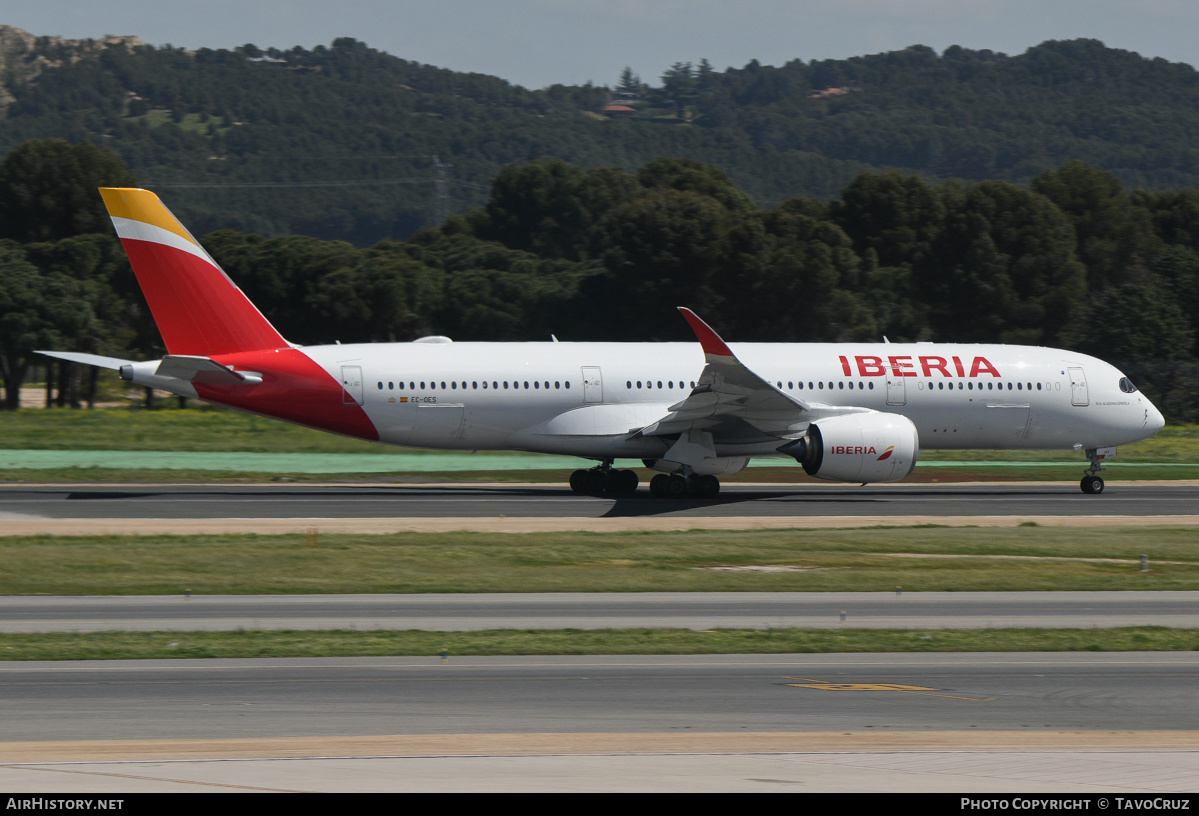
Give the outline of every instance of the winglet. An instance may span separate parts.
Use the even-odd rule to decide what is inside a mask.
[[[705,355],[734,358],[733,353],[715,331],[692,311],[685,307],[677,307],[688,322],[700,343]]]

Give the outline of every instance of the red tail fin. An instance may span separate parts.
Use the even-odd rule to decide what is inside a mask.
[[[289,345],[225,273],[152,192],[135,188],[100,188],[101,194],[168,350],[171,355],[210,355],[279,348]]]

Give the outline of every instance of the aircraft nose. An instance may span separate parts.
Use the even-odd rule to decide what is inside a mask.
[[[1150,404],[1148,408],[1147,423],[1147,428],[1151,433],[1155,434],[1163,429],[1165,424],[1165,420],[1163,414],[1154,405]]]

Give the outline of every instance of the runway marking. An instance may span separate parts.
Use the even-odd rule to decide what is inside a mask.
[[[0,767],[20,767],[24,770],[29,770],[53,773],[73,774],[157,782],[167,782],[185,785],[193,785],[206,787],[227,788],[250,791],[275,792],[316,792],[289,789],[242,785],[231,783],[219,783],[151,776],[58,768],[50,768],[31,766],[23,764],[12,765],[0,765]]]
[[[785,684],[791,687],[806,688],[835,691],[889,691],[935,697],[973,701],[993,701],[997,698],[976,698],[952,695],[927,693],[939,690],[934,688],[890,683],[832,683],[804,678],[785,678],[806,680],[806,683],[793,683]]]

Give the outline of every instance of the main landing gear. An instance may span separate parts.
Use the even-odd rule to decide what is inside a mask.
[[[578,494],[594,494],[631,495],[636,491],[639,481],[636,472],[631,470],[619,470],[611,468],[612,461],[608,460],[589,470],[578,469],[570,475],[569,483],[572,491]]]
[[[676,498],[691,497],[707,499],[714,498],[720,491],[720,482],[715,476],[677,473],[671,474],[659,473],[652,478],[650,484],[650,491],[653,496],[661,498]]]
[[[1086,494],[1099,494],[1103,492],[1105,484],[1103,479],[1098,474],[1102,469],[1099,456],[1096,449],[1087,449],[1085,452],[1091,463],[1080,483],[1081,491]]]

